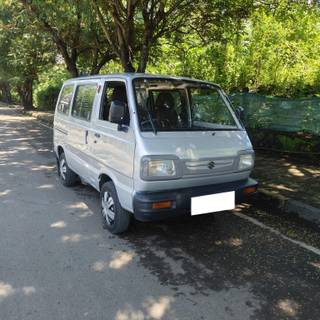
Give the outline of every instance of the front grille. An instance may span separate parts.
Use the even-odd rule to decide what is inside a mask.
[[[236,166],[237,161],[237,157],[226,157],[222,158],[208,158],[196,160],[184,160],[183,176],[193,176],[212,175],[216,175],[223,174],[234,171]]]

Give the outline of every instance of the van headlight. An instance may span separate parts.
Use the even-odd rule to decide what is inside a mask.
[[[251,153],[247,154],[240,154],[239,166],[239,170],[244,170],[251,169],[254,165],[254,153]]]
[[[146,157],[142,159],[141,166],[141,175],[142,179],[147,180],[157,180],[170,179],[174,179],[178,178],[178,168],[177,160],[175,159],[155,159],[148,157]]]
[[[171,177],[176,175],[175,165],[173,160],[151,160],[146,164],[148,165],[147,170],[147,174],[148,176],[161,177],[167,177],[167,176]]]

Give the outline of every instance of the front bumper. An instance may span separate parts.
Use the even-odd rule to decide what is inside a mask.
[[[139,192],[135,193],[133,200],[134,215],[137,220],[144,221],[161,220],[186,215],[190,215],[191,207],[191,197],[206,195],[231,191],[235,191],[236,204],[238,203],[245,197],[244,190],[250,187],[257,189],[258,182],[250,178],[246,180],[244,180],[219,184],[171,190],[167,191],[147,192]],[[153,209],[152,204],[156,202],[160,202],[162,201],[172,201],[172,207],[169,209]]]

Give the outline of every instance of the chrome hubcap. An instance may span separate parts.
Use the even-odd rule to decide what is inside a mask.
[[[108,191],[104,192],[102,199],[102,214],[104,218],[109,225],[112,225],[114,222],[115,214],[115,210],[114,201],[112,197]]]
[[[63,180],[65,180],[66,176],[66,174],[67,168],[65,159],[62,159],[60,162],[60,174]]]

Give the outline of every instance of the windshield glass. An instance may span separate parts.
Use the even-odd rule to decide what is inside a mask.
[[[221,91],[215,86],[194,81],[185,81],[166,79],[154,79],[140,78],[134,80],[134,84],[139,122],[142,131],[186,131],[209,130],[237,130],[238,126],[224,99]]]

